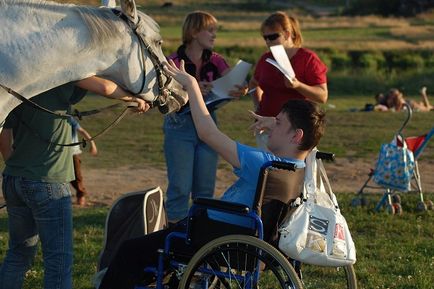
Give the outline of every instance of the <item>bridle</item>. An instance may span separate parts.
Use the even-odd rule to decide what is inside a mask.
[[[177,99],[181,98],[168,88],[169,85],[172,81],[172,77],[165,73],[163,64],[148,42],[142,34],[138,31],[141,26],[143,22],[139,15],[137,23],[133,23],[127,16],[120,11],[112,8],[112,12],[126,23],[132,30],[137,37],[139,41],[141,53],[141,57],[143,69],[143,78],[141,87],[139,91],[134,94],[139,94],[143,91],[145,84],[146,79],[145,62],[145,50],[146,50],[153,65],[155,70],[158,87],[158,93],[152,102],[151,108],[157,106],[161,113],[166,114],[168,111],[168,100],[171,98]],[[166,78],[166,82],[163,81],[163,74]]]

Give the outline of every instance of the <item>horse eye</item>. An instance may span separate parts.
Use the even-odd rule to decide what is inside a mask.
[[[162,46],[163,42],[162,38],[161,40],[157,40],[156,43],[158,46]]]

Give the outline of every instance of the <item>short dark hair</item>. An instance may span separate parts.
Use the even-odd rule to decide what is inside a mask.
[[[300,100],[290,100],[283,106],[282,110],[288,118],[294,129],[303,129],[303,139],[301,143],[298,148],[301,150],[310,150],[318,145],[319,141],[324,134],[326,121],[325,118],[325,113],[320,109],[318,105],[312,102],[305,100]]]

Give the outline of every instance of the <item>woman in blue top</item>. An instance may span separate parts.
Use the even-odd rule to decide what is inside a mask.
[[[324,126],[325,122],[324,113],[320,111],[317,105],[305,100],[291,100],[286,103],[277,117],[263,117],[253,114],[256,119],[255,128],[269,130],[269,136],[268,148],[270,152],[265,152],[255,148],[243,145],[233,140],[219,130],[209,113],[203,99],[198,82],[194,77],[185,72],[182,61],[179,70],[173,62],[169,60],[170,66],[165,70],[186,88],[189,98],[194,124],[200,139],[216,151],[219,155],[233,166],[235,174],[240,178],[223,194],[223,200],[245,204],[252,208],[258,176],[261,166],[266,162],[273,160],[283,161],[294,163],[298,167],[304,167],[304,160],[311,149],[316,146],[324,132]],[[132,288],[141,280],[145,280],[145,284],[151,282],[152,277],[145,275],[143,269],[149,266],[155,266],[158,261],[158,249],[162,248],[167,235],[173,231],[186,232],[186,221],[180,221],[170,228],[137,238],[125,241],[120,247],[109,266],[100,286],[99,289]],[[218,230],[219,221],[225,219],[220,215],[210,214],[207,219],[214,230]],[[192,249],[182,241],[176,242],[172,245],[179,251],[184,252]],[[222,224],[224,230],[226,224]]]

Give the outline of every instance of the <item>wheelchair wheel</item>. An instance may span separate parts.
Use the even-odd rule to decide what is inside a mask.
[[[202,288],[211,289],[215,289],[219,288],[224,289],[247,288],[252,289],[302,288],[301,282],[291,265],[281,253],[269,244],[255,237],[243,235],[229,235],[214,240],[202,247],[193,257],[188,264],[180,282],[179,289]]]
[[[314,265],[302,264],[301,267],[301,276],[303,288],[307,289],[322,288],[357,289],[357,281],[355,271],[353,265],[349,265],[344,267],[326,267]]]

